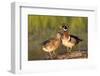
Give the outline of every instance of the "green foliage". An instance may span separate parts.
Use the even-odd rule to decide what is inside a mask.
[[[66,16],[47,16],[43,15],[45,16],[41,15],[28,15],[28,59],[31,60],[40,60],[44,58],[45,57],[44,54],[43,50],[41,48],[41,43],[46,40],[52,37],[54,37],[59,30],[59,27],[62,26],[62,23],[68,24],[70,26],[69,29],[70,33],[77,36],[82,39],[83,39],[83,43],[82,41],[79,45],[80,46],[73,49],[76,50],[80,49],[84,50],[87,50],[87,45],[88,39],[87,41],[88,37],[87,39],[88,29],[88,18],[86,17],[82,17]],[[61,46],[58,50],[57,48],[57,53],[62,52],[60,51],[64,50]]]

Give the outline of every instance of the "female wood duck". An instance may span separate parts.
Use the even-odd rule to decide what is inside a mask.
[[[42,47],[43,51],[47,52],[48,54],[49,52],[50,59],[53,59],[53,55],[51,54],[55,54],[55,50],[60,46],[61,42],[61,33],[59,31],[56,36],[56,37],[51,38],[47,40],[42,43]]]

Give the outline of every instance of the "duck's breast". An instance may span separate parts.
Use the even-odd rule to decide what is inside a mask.
[[[72,48],[75,44],[71,42],[67,39],[62,39],[62,43],[64,46]]]

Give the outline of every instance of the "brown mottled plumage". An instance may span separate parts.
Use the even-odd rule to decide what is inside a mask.
[[[43,51],[48,52],[50,55],[51,60],[53,57],[51,53],[54,52],[55,52],[56,49],[60,46],[61,42],[61,33],[57,33],[56,37],[52,38],[51,38],[47,40],[42,43],[42,47]]]

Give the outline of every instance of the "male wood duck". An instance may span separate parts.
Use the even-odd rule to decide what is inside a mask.
[[[67,51],[71,52],[72,48],[78,44],[78,43],[82,41],[83,40],[78,37],[74,35],[69,34],[68,30],[68,26],[67,25],[63,25],[62,28],[63,29],[63,33],[61,34],[63,34],[61,40],[62,40],[62,44],[66,47],[70,49]]]

